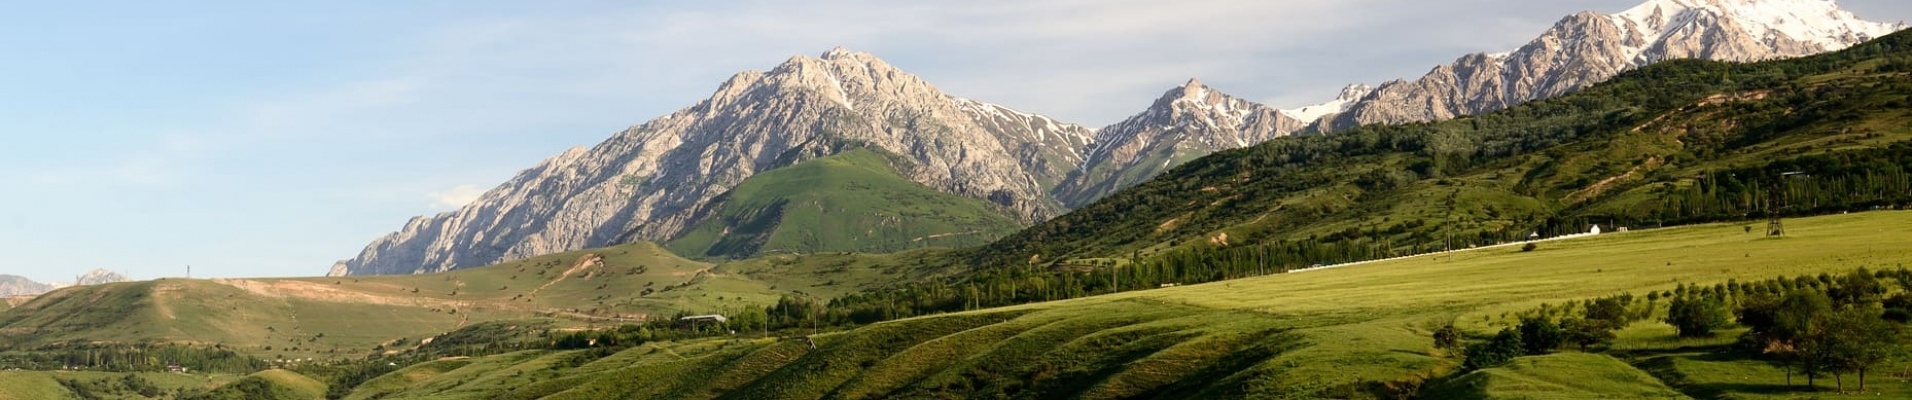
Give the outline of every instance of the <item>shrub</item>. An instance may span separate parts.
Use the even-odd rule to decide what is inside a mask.
[[[1730,316],[1724,303],[1714,298],[1695,298],[1681,297],[1673,300],[1669,307],[1669,312],[1665,321],[1676,328],[1680,337],[1708,337],[1713,336],[1716,330],[1729,326],[1730,322]]]
[[[1527,355],[1536,355],[1547,354],[1560,347],[1565,342],[1565,334],[1561,328],[1549,319],[1542,317],[1524,318],[1518,328],[1522,339],[1522,348]]]
[[[1467,348],[1467,355],[1462,367],[1469,370],[1475,370],[1503,365],[1523,354],[1523,342],[1520,332],[1513,329],[1504,329],[1488,342],[1471,345]]]

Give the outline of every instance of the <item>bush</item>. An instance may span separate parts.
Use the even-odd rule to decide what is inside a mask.
[[[1524,318],[1518,328],[1522,339],[1522,347],[1526,355],[1538,355],[1547,354],[1560,347],[1565,342],[1565,333],[1561,328],[1549,319],[1542,317]]]
[[[1730,315],[1726,306],[1722,301],[1712,298],[1695,298],[1681,297],[1675,299],[1670,303],[1668,316],[1665,321],[1676,328],[1680,337],[1712,337],[1716,330],[1730,326]]]
[[[1468,370],[1475,370],[1503,365],[1523,354],[1523,342],[1520,332],[1513,329],[1504,329],[1488,342],[1471,345],[1467,348],[1467,355],[1462,367]]]
[[[1612,326],[1604,320],[1592,319],[1570,319],[1562,321],[1561,325],[1566,342],[1574,344],[1584,351],[1597,347],[1608,345],[1616,336],[1612,331]]]
[[[1455,327],[1451,321],[1433,331],[1433,336],[1436,348],[1447,350],[1459,349],[1461,346],[1462,335],[1459,329]]]
[[[1521,247],[1521,252],[1531,252],[1536,251],[1538,247],[1536,243],[1532,243],[1530,242]]]

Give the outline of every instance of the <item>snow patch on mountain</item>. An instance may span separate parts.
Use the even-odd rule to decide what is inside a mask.
[[[1355,103],[1373,91],[1373,87],[1363,84],[1355,84],[1345,87],[1339,96],[1333,100],[1319,104],[1290,109],[1280,110],[1285,116],[1306,122],[1313,122],[1329,115],[1342,113]]]

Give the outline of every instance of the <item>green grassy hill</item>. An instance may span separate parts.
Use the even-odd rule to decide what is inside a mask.
[[[1680,60],[1637,70],[1580,92],[1484,115],[1434,123],[1363,127],[1327,135],[1278,139],[1252,148],[1222,152],[1178,167],[1153,180],[978,249],[983,265],[1014,266],[1037,260],[1043,264],[1067,266],[1076,260],[1148,258],[1167,250],[1298,244],[1343,246],[1330,254],[1312,255],[1350,259],[1516,240],[1536,231],[1549,235],[1583,231],[1593,224],[1641,227],[1737,219],[1779,208],[1786,213],[1819,213],[1912,203],[1912,45],[1912,35],[1897,34],[1830,55],[1752,65]]]
[[[217,374],[183,374],[156,372],[125,373],[82,371],[0,371],[0,400],[32,400],[85,399],[71,384],[87,391],[91,398],[118,400],[148,399],[153,398],[170,399],[200,395],[240,379],[240,376]]]
[[[220,386],[206,393],[189,396],[189,398],[211,400],[219,399],[246,400],[309,400],[324,399],[327,389],[327,385],[295,372],[277,369],[273,369],[252,374],[232,382]]]
[[[1475,371],[1429,388],[1423,395],[1428,398],[1523,399],[1680,399],[1689,397],[1665,385],[1658,379],[1620,360],[1603,355],[1579,353],[1562,353],[1552,355],[1529,357],[1510,365]]]
[[[898,175],[891,162],[874,150],[858,149],[755,175],[712,203],[711,210],[703,212],[702,222],[667,245],[676,253],[700,257],[748,258],[756,255],[837,252],[885,253],[931,247],[964,247],[990,242],[1022,227],[987,202],[936,191]]]
[[[1439,322],[1454,321],[1472,336],[1483,336],[1516,322],[1512,314],[1535,307],[1630,292],[1851,270],[1859,267],[1896,268],[1912,262],[1912,249],[1887,245],[1912,238],[1912,212],[1880,212],[1787,220],[1792,234],[1778,240],[1744,230],[1742,224],[1716,224],[1544,242],[1534,252],[1498,247],[1312,271],[901,320],[816,337],[815,351],[800,341],[744,338],[648,344],[574,367],[541,361],[579,352],[520,354],[472,359],[469,365],[486,365],[454,379],[425,378],[412,385],[383,384],[379,390],[402,398],[454,393],[444,398],[824,398],[1243,397],[1263,398],[1358,397],[1415,391],[1421,383],[1454,370],[1458,361],[1434,349],[1430,331]],[[1643,370],[1602,355],[1565,354],[1529,359],[1452,383],[1445,388],[1512,398],[1565,389],[1595,396],[1669,396],[1666,372]],[[1621,333],[1619,348],[1677,352],[1686,345],[1658,322],[1643,322]],[[1686,362],[1682,374],[1696,380],[1764,373],[1721,362]],[[1885,395],[1912,395],[1912,385],[1876,378],[1874,390]],[[1766,386],[1723,386],[1729,392],[1767,390]],[[458,375],[462,366],[432,376]],[[442,389],[455,381],[458,392]]]
[[[829,298],[878,289],[897,282],[914,281],[953,270],[943,264],[924,264],[924,260],[943,259],[947,251],[929,250],[883,255],[833,254],[772,256],[719,266],[678,257],[653,244],[641,243],[538,257],[491,266],[427,275],[319,278],[189,280],[169,279],[67,288],[49,293],[11,310],[0,311],[0,351],[26,349],[66,342],[168,343],[224,347],[265,359],[348,359],[448,332],[477,322],[534,318],[555,319],[570,327],[668,317],[678,312],[728,312],[767,305],[788,294]]]

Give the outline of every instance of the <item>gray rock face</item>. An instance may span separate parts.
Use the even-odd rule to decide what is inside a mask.
[[[1090,130],[1000,106],[949,96],[935,87],[868,54],[835,49],[817,58],[795,57],[767,72],[748,71],[733,76],[708,98],[689,108],[622,131],[592,148],[576,148],[543,161],[456,211],[413,219],[400,230],[375,241],[354,258],[333,266],[332,275],[406,274],[435,272],[637,240],[665,241],[694,225],[695,210],[753,174],[858,147],[875,147],[908,159],[900,168],[904,176],[932,188],[996,203],[1027,224],[1046,219],[1063,210],[1046,192],[1080,161]]]
[[[1724,61],[1753,61],[1802,56],[1837,50],[1903,29],[1905,25],[1867,22],[1841,9],[1831,0],[1654,0],[1615,15],[1584,12],[1564,18],[1539,37],[1513,52],[1496,54],[1471,54],[1436,68],[1417,80],[1388,82],[1338,115],[1325,117],[1315,130],[1330,131],[1368,124],[1418,122],[1448,119],[1502,109],[1519,103],[1556,96],[1598,83],[1625,71],[1666,60],[1694,58]]]
[[[1054,190],[1054,196],[1065,205],[1074,208],[1142,182],[1170,168],[1217,151],[1245,147],[1295,132],[1304,126],[1303,122],[1271,107],[1229,96],[1204,85],[1198,80],[1190,80],[1187,84],[1169,91],[1144,112],[1097,131],[1088,159]]]
[[[1808,55],[1840,49],[1903,29],[1904,25],[1870,23],[1842,10],[1832,0],[1653,0],[1615,15],[1584,12],[1564,18],[1545,33],[1514,52],[1472,54],[1435,68],[1416,81],[1397,80],[1373,88],[1358,84],[1347,87],[1337,99],[1317,105],[1280,111],[1289,121],[1241,127],[1234,136],[1183,145],[1181,130],[1154,127],[1164,124],[1147,121],[1149,115],[1162,115],[1161,104],[1136,118],[1098,132],[1090,159],[1053,193],[1067,206],[1078,207],[1146,180],[1185,161],[1220,150],[1253,145],[1270,138],[1293,134],[1331,132],[1367,124],[1420,122],[1448,119],[1502,109],[1524,102],[1561,95],[1601,82],[1625,71],[1668,59],[1695,58],[1728,61],[1751,61]]]

